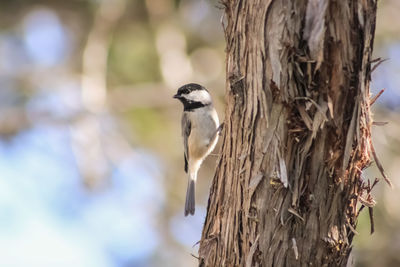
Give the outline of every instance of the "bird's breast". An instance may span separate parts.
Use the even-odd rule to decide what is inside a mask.
[[[209,154],[214,147],[216,142],[215,134],[216,132],[218,122],[218,118],[215,110],[205,112],[199,112],[190,114],[191,118],[191,132],[188,139],[189,149],[189,158],[193,160],[203,158]]]

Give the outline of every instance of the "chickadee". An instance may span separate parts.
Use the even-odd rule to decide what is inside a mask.
[[[181,122],[184,147],[185,172],[188,173],[188,182],[184,214],[186,216],[189,214],[194,215],[195,211],[195,185],[197,177],[197,173],[203,160],[207,157],[214,148],[218,139],[218,133],[221,128],[219,124],[218,116],[212,102],[211,96],[207,90],[203,86],[194,83],[190,83],[179,88],[177,92],[173,97],[181,101],[183,105],[184,109]]]

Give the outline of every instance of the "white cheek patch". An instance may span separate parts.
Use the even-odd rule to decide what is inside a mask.
[[[195,90],[197,91],[193,91],[188,95],[188,99],[198,102],[206,103],[211,102],[211,97],[210,95],[207,91],[203,90]]]

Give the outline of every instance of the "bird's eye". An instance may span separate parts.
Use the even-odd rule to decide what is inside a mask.
[[[180,90],[179,94],[181,95],[185,94],[189,94],[190,93],[188,89],[186,88],[181,90]]]

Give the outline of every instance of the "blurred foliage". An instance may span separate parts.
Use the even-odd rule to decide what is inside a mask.
[[[149,25],[141,24],[135,24],[134,26],[121,28],[114,34],[112,45],[110,48],[108,76],[108,81],[111,87],[121,85],[148,82],[160,82],[161,78],[157,53],[154,43],[154,38],[150,30]]]
[[[155,140],[156,142],[161,132],[168,132],[169,129],[167,129],[168,125],[163,119],[161,113],[153,109],[145,108],[138,108],[130,110],[126,115],[127,120],[131,122],[133,127],[132,132],[137,135],[137,139],[146,144],[151,145]],[[166,140],[164,138],[158,141],[162,143]]]

